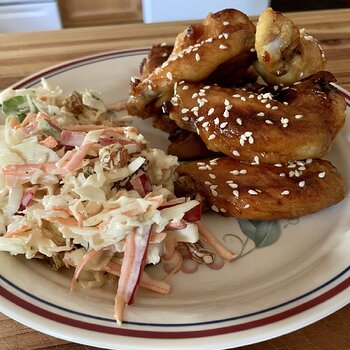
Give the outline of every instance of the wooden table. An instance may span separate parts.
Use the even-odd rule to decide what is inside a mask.
[[[186,23],[168,23],[147,25],[139,24],[71,29],[48,32],[13,34],[0,34],[0,90],[24,77],[39,70],[58,63],[75,58],[100,52],[133,47],[145,47],[154,43],[165,42],[172,43],[177,32],[186,27]],[[308,32],[320,40],[325,50],[328,63],[328,69],[336,75],[339,84],[350,90],[350,9],[337,10],[290,13],[289,15],[299,27],[305,27]],[[262,343],[240,348],[244,350],[263,350],[267,349],[280,350],[350,350],[350,304],[341,310],[316,323],[298,331]],[[71,343],[45,335],[30,329],[0,314],[0,349],[4,350],[17,349],[91,349],[93,348]]]

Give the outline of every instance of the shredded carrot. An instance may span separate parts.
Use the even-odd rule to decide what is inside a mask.
[[[87,143],[79,148],[77,152],[73,154],[73,155],[70,159],[63,167],[67,172],[73,172],[79,169],[82,165],[85,157],[89,152],[93,150],[97,150],[101,148],[101,146],[97,144],[93,143]]]
[[[138,129],[134,127],[124,127],[107,127],[102,125],[86,124],[83,124],[79,125],[75,125],[65,126],[64,130],[71,131],[83,131],[87,132],[97,130],[113,130],[119,133],[124,133],[127,129],[130,131],[137,133]]]
[[[31,229],[31,226],[25,224],[11,231],[6,232],[3,236],[3,237],[8,238],[10,238],[23,235],[29,230]]]
[[[55,148],[58,144],[58,143],[52,136],[48,136],[47,138],[40,142],[40,144],[51,149]]]
[[[146,289],[147,289],[151,290],[160,294],[166,295],[170,293],[171,287],[169,284],[163,281],[159,281],[151,277],[147,272],[143,271],[140,281],[140,286]],[[111,260],[103,270],[111,274],[115,275],[119,277],[120,276],[121,266],[120,264],[112,260]]]
[[[168,274],[164,279],[164,281],[168,280],[171,276],[175,274],[180,270],[183,265],[183,258],[181,254],[178,250],[175,250],[174,252],[177,256],[179,259],[177,263],[174,267]]]
[[[228,261],[232,261],[236,256],[236,254],[221,244],[217,239],[200,221],[196,221],[200,236],[211,246],[215,249],[220,256],[228,260]]]
[[[71,290],[72,293],[74,290],[80,274],[86,265],[99,251],[97,251],[93,249],[91,249],[85,254],[81,261],[76,267],[73,278],[72,278],[70,290]]]
[[[164,242],[164,252],[162,256],[162,259],[167,260],[171,259],[173,256],[174,255],[177,242],[175,237],[173,236],[171,237],[167,237]]]
[[[150,237],[150,243],[159,243],[163,241],[166,237],[166,232],[156,233],[158,232],[151,232]]]
[[[64,225],[71,226],[79,226],[79,224],[77,220],[73,217],[66,218],[58,217],[45,217],[44,219],[47,221]]]
[[[24,119],[20,124],[15,126],[14,128],[17,129],[17,128],[21,128],[27,125],[31,122],[35,120],[36,116],[36,114],[34,113],[28,113]]]

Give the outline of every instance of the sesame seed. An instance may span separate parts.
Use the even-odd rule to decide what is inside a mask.
[[[229,22],[228,21],[224,21],[223,24],[223,25],[227,26],[225,25],[229,25]]]
[[[254,143],[254,139],[251,135],[248,140],[249,144],[253,144]]]
[[[214,123],[215,125],[219,125],[220,121],[218,117],[214,119]]]
[[[265,122],[267,124],[275,124],[270,120],[266,119]]]
[[[275,163],[274,166],[277,167],[282,167],[282,164],[280,163]]]
[[[320,172],[318,175],[319,178],[324,178],[326,174],[325,172]]]
[[[215,139],[216,135],[215,134],[211,134],[208,138],[208,140],[212,140]]]
[[[227,46],[226,46],[222,44],[220,44],[219,47],[219,49],[224,49],[222,50],[227,49]]]
[[[223,129],[227,126],[228,123],[226,122],[224,122],[220,124],[220,128]]]
[[[296,116],[295,114],[295,119],[299,119],[303,118],[303,115],[299,114],[297,114]]]
[[[232,97],[237,98],[241,98],[241,95],[239,94],[235,94],[233,95],[232,96]]]
[[[198,93],[193,93],[192,97],[193,99],[198,97]]]
[[[256,115],[260,117],[266,116],[265,115],[265,113],[264,112],[260,112]]]
[[[205,165],[205,163],[203,162],[197,162],[197,165]]]
[[[208,112],[208,116],[214,113],[215,109],[214,108],[210,108]]]
[[[216,177],[214,174],[210,173],[209,172],[209,177],[213,179],[217,178]]]
[[[235,183],[230,183],[229,186],[230,187],[233,189],[237,189],[238,187],[239,186]]]
[[[305,163],[308,164],[312,163],[313,160],[311,159],[307,159],[306,158]]]
[[[233,170],[229,172],[233,175],[238,175],[239,173],[239,171],[237,170]]]
[[[189,109],[185,108],[182,108],[181,113],[185,113],[189,112]]]
[[[197,52],[195,56],[196,61],[200,61],[200,56]]]
[[[248,131],[247,130],[244,134],[244,136],[248,137],[252,136],[252,132]]]
[[[229,100],[225,99],[224,102],[225,106],[231,105],[230,104]]]
[[[255,52],[256,51],[255,48],[250,48],[250,52]]]
[[[250,99],[254,98],[254,95],[252,94],[247,97]]]
[[[281,191],[281,195],[287,195],[290,193],[288,192],[290,191],[286,190],[282,192]]]
[[[245,169],[243,169],[238,172],[241,174],[246,174],[247,172],[247,170]]]
[[[275,110],[279,109],[278,108],[278,106],[274,106],[270,109]]]
[[[204,120],[204,117],[202,116],[198,118],[197,121],[200,122]]]
[[[254,190],[250,189],[249,191],[248,189],[248,193],[251,195],[257,195],[258,193]]]
[[[173,77],[171,72],[167,72],[166,76],[169,80],[173,80]]]
[[[288,102],[284,101],[283,103],[284,105],[288,105]]]
[[[232,192],[235,197],[239,197],[239,191],[237,190],[235,190]]]
[[[209,38],[205,40],[207,41],[205,42],[207,42],[211,43],[213,40],[213,38]]]
[[[246,98],[244,97],[239,98],[243,101],[246,101]]]
[[[237,118],[236,120],[237,124],[242,125],[242,121],[241,118]]]
[[[305,181],[300,181],[298,185],[299,185],[299,187],[303,188],[305,185]]]
[[[219,186],[217,185],[211,185],[210,188],[212,190],[217,188]]]
[[[280,173],[279,176],[281,177],[285,177],[287,175],[284,173]]]
[[[259,157],[258,156],[254,156],[254,162],[257,164],[259,164]]]
[[[271,108],[271,104],[269,103],[264,106],[267,108]]]
[[[289,171],[289,177],[293,177],[295,174],[295,172],[293,171]]]
[[[225,109],[224,114],[223,112],[223,117],[226,118],[230,117],[229,116],[229,110]]]
[[[234,156],[240,156],[240,154],[237,150],[233,150],[232,153]]]
[[[227,39],[228,39],[229,35],[228,33],[223,33],[224,38]]]
[[[201,166],[197,168],[200,170],[207,170],[206,166]]]
[[[251,206],[248,204],[247,204],[242,208],[247,209]]]
[[[262,98],[261,103],[266,103],[267,101],[266,97],[265,99],[263,99]]]
[[[182,90],[188,90],[189,88],[189,86],[185,85],[182,87]]]
[[[222,208],[220,208],[220,212],[225,213],[227,212],[226,209]]]
[[[181,120],[185,121],[189,121],[189,117],[186,116],[181,118],[183,119]]]
[[[211,190],[212,195],[215,197],[219,196],[218,195],[218,192],[214,190]]]
[[[218,212],[219,212],[219,209],[214,205],[212,205],[211,208],[213,211]]]
[[[206,128],[209,124],[208,120],[206,123],[205,121],[202,125],[202,127]]]

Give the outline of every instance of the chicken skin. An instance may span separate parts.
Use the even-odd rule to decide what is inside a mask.
[[[344,123],[345,119],[345,102],[343,98],[329,83],[335,80],[329,72],[320,72],[291,87],[276,86],[255,92],[240,88],[227,89],[216,86],[207,86],[183,83],[176,86],[175,93],[171,105],[167,107],[170,118],[174,120],[180,128],[193,132],[197,132],[210,150],[223,153],[233,158],[254,163],[284,163],[295,160],[310,158],[319,158],[326,154],[334,138]]]
[[[205,80],[221,65],[230,60],[235,59],[245,65],[239,74],[243,74],[252,62],[254,56],[252,52],[255,39],[255,27],[246,15],[236,10],[224,10],[217,13],[208,15],[202,26],[197,26],[195,31],[191,30],[185,33],[181,33],[176,41],[173,53],[162,65],[154,70],[149,76],[142,80],[135,79],[132,83],[127,107],[129,114],[141,117],[149,117],[155,108],[160,109],[163,103],[170,100],[173,94],[174,84],[181,81],[198,82]],[[235,66],[237,72],[239,67]]]
[[[270,220],[290,219],[313,213],[335,204],[343,199],[345,194],[343,178],[330,162],[319,159],[291,162],[287,164],[263,165],[256,166],[227,157],[204,161],[187,163],[178,167],[177,172],[179,176],[174,188],[178,196],[190,196],[202,201],[203,207],[210,208],[214,211],[226,216],[232,216],[245,219]]]
[[[307,34],[304,29],[299,30],[292,21],[280,13],[268,8],[260,15],[256,30],[256,38],[255,47],[258,59],[254,64],[255,67],[258,72],[268,84],[291,84],[303,78],[305,78],[325,68],[325,57],[324,52],[318,41],[314,39],[311,35]]]

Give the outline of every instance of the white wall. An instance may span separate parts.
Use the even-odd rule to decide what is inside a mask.
[[[265,8],[269,6],[269,0],[142,0],[143,12],[143,18],[145,23],[162,22],[171,21],[186,20],[203,19],[210,12],[215,12],[227,8],[235,8],[249,15],[259,15]]]

